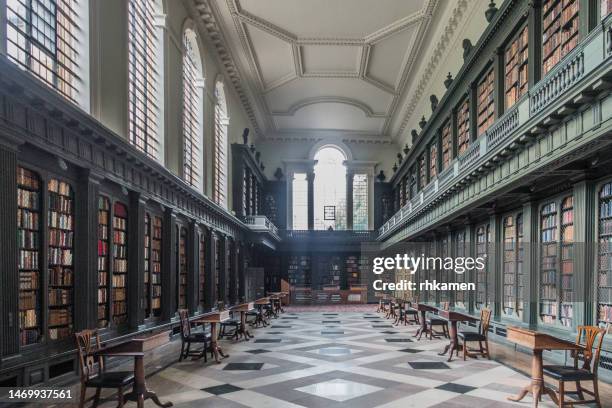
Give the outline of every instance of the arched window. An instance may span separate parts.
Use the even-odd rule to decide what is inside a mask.
[[[158,66],[158,52],[159,46],[155,18],[158,6],[155,0],[129,0],[128,9],[128,73],[129,141],[137,148],[153,158],[160,159],[161,149],[159,137],[160,111],[160,99],[158,95],[158,90],[161,84],[160,77],[163,67]]]
[[[184,32],[183,37],[183,116],[182,124],[183,132],[183,178],[188,184],[202,191],[202,156],[203,145],[202,138],[202,91],[203,87],[202,68],[199,49],[196,34],[192,29],[187,28]]]
[[[87,2],[83,0],[6,0],[6,44],[8,57],[22,68],[30,72],[43,82],[57,91],[69,100],[88,110],[89,105],[85,96],[88,92],[80,86],[87,73],[80,69],[88,64],[82,64],[81,58],[85,58],[87,54],[87,39],[83,38],[87,23]]]
[[[346,168],[344,164],[346,157],[344,153],[338,148],[334,146],[323,146],[316,154],[314,158],[317,162],[314,169],[315,174],[314,185],[314,229],[346,229]]]
[[[223,207],[227,207],[227,157],[228,143],[227,128],[229,120],[227,112],[227,108],[223,81],[217,81],[215,88],[215,110],[214,114],[215,126],[214,130],[213,159],[214,163],[213,170],[213,200]]]

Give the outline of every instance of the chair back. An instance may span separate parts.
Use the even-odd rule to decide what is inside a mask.
[[[487,308],[483,308],[481,311],[479,327],[479,333],[487,338],[490,325],[490,321],[492,312],[491,309]]]
[[[75,337],[77,345],[81,380],[83,382],[93,377],[104,370],[104,360],[102,356],[95,356],[94,353],[100,349],[100,345],[98,331],[97,329],[93,330],[87,329],[82,331],[75,333]]]
[[[179,313],[180,323],[181,335],[182,339],[186,339],[191,333],[191,324],[189,320],[189,313],[187,309],[181,309],[177,312]]]
[[[584,361],[582,368],[591,371],[595,376],[597,374],[603,339],[606,333],[606,329],[595,326],[578,326],[578,332],[576,340],[576,344],[583,346],[585,348],[579,352],[573,353],[574,357],[574,367],[578,369],[579,354],[582,353]],[[584,344],[582,341],[584,338]]]
[[[449,310],[449,303],[450,302],[447,301],[443,302],[441,306],[442,310],[447,311]]]

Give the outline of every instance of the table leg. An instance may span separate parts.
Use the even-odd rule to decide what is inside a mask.
[[[156,393],[147,389],[145,378],[144,361],[143,356],[136,356],[134,362],[134,383],[132,392],[128,393],[123,397],[124,401],[128,400],[137,402],[137,408],[144,408],[144,400],[151,398],[155,404],[163,408],[168,408],[172,406],[172,402],[161,403]]]
[[[426,312],[427,311],[421,310],[420,312],[421,316],[421,320],[420,322],[421,324],[419,328],[415,334],[414,337],[418,337],[417,341],[418,339],[419,341],[424,332],[425,333],[427,337]]]
[[[545,387],[543,375],[543,367],[542,350],[533,350],[532,361],[532,374],[531,383],[523,388],[518,395],[507,397],[508,400],[517,402],[521,400],[529,393],[531,393],[533,397],[533,407],[538,407],[539,402],[543,393],[547,393],[556,405],[558,402],[556,395],[552,390]]]
[[[451,363],[453,352],[461,350],[458,343],[457,330],[457,321],[451,319],[450,324],[449,332],[450,336],[450,343],[445,348],[443,352],[439,353],[439,355],[444,355],[449,351],[449,357],[447,361]]]
[[[253,337],[248,330],[246,320],[246,311],[241,311],[241,333],[247,342],[250,338],[252,338]]]
[[[229,355],[224,354],[221,348],[218,344],[218,332],[217,323],[215,322],[211,322],[211,345],[212,349],[215,359],[216,363],[220,363],[219,359],[219,355],[224,358],[229,357]]]

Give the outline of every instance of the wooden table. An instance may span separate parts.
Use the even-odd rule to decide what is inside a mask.
[[[458,355],[463,346],[459,345],[457,333],[457,322],[475,322],[479,321],[479,319],[467,314],[461,313],[462,312],[444,310],[438,309],[438,315],[446,319],[450,322],[449,332],[450,338],[450,343],[445,348],[443,352],[439,353],[439,355],[445,355],[448,351],[449,357],[447,361],[450,362],[452,359],[453,352],[456,351]]]
[[[426,312],[435,312],[438,310],[436,307],[422,303],[417,303],[416,308],[420,313],[420,321],[421,325],[413,337],[418,337],[419,341],[423,333],[425,333],[427,339],[427,335],[430,331],[426,323]]]
[[[281,299],[287,296],[288,294],[284,292],[272,292],[267,294],[270,296],[272,300],[274,310],[278,315],[279,311],[280,313],[284,313],[284,311],[282,307]]]
[[[546,386],[544,382],[543,367],[543,350],[580,350],[584,348],[570,341],[557,338],[550,335],[523,328],[513,327],[507,327],[507,340],[528,348],[532,350],[532,354],[531,383],[524,387],[517,396],[508,397],[508,400],[515,401],[519,401],[523,399],[527,393],[532,393],[533,397],[533,406],[537,407],[542,394],[548,394],[554,403],[558,405],[558,400],[554,391]]]
[[[247,341],[254,336],[250,334],[247,328],[246,321],[246,316],[247,312],[254,309],[254,303],[252,302],[240,304],[233,306],[230,310],[233,312],[240,312],[240,326],[237,331],[237,335],[242,335],[245,340]]]
[[[228,355],[224,354],[221,348],[218,344],[218,332],[219,334],[218,325],[222,322],[228,320],[230,317],[229,310],[225,310],[223,311],[219,311],[208,313],[193,320],[193,322],[202,323],[211,323],[211,346],[216,363],[220,363],[219,359],[219,355],[224,358],[230,357]]]
[[[152,399],[155,404],[161,407],[167,408],[173,406],[172,402],[162,403],[159,399],[155,392],[148,389],[146,385],[144,362],[144,354],[148,351],[165,344],[169,342],[170,331],[167,331],[145,336],[140,336],[119,344],[106,346],[103,343],[100,350],[94,354],[111,357],[115,356],[134,357],[134,383],[132,391],[124,395],[123,402],[128,401],[136,401],[138,408],[142,408],[146,399]]]

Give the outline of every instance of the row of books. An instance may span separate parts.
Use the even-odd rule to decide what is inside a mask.
[[[123,245],[114,245],[113,248],[113,257],[116,258],[127,258],[127,246]]]
[[[29,328],[36,327],[38,324],[38,315],[36,311],[37,310],[23,310],[19,312],[20,322],[20,327],[25,328]]]
[[[59,267],[49,268],[49,286],[72,286],[73,282],[73,274],[72,270]]]
[[[71,215],[50,211],[49,214],[49,228],[55,228],[69,230],[73,230],[73,218]]]
[[[38,192],[21,189],[18,189],[17,194],[17,205],[20,207],[25,207],[30,209],[34,211],[39,210],[40,201],[40,197]]]
[[[19,269],[26,269],[30,270],[39,268],[39,255],[38,251],[26,250],[23,249],[19,251],[18,265]]]
[[[101,240],[108,240],[108,225],[100,224],[99,223],[98,230],[98,239]]]
[[[53,179],[49,181],[48,186],[48,190],[55,193],[66,196],[70,196],[71,192],[71,188],[69,184],[65,182],[60,181],[56,179]]]
[[[127,259],[114,259],[113,264],[113,272],[116,273],[126,273],[127,271]]]
[[[34,290],[39,288],[39,273],[36,271],[21,271],[19,274],[19,284],[20,290]]]
[[[113,274],[112,279],[112,283],[113,287],[125,287],[126,285],[126,279],[127,275],[125,274]]]
[[[126,288],[116,287],[112,289],[113,299],[114,302],[121,302],[126,300]]]
[[[113,316],[115,317],[119,315],[123,315],[127,313],[127,306],[126,302],[122,301],[114,301],[112,307]],[[121,320],[120,320],[120,321],[124,322]]]
[[[49,339],[54,340],[58,340],[70,337],[72,335],[72,331],[71,327],[60,327],[56,328],[50,328],[49,331]]]
[[[462,103],[457,113],[457,143],[458,155],[462,154],[468,148],[470,139],[469,106],[469,99],[466,98]]]
[[[17,224],[18,228],[23,228],[33,230],[37,230],[39,227],[39,213],[33,212],[26,209],[19,209],[17,213]]]
[[[125,245],[127,242],[127,235],[125,231],[115,230],[113,233],[113,242],[117,245]]]
[[[54,326],[65,325],[70,324],[71,315],[69,307],[64,309],[53,309],[49,310],[49,325]]]
[[[125,218],[121,218],[117,216],[116,215],[113,219],[113,228],[116,230],[121,230],[125,231],[127,228],[127,219]]]
[[[72,212],[72,199],[68,197],[60,195],[51,194],[49,197],[49,210],[51,211],[63,213],[68,213]]]
[[[17,184],[26,188],[35,190],[40,188],[40,184],[38,176],[33,172],[22,167],[18,167],[17,172]]]
[[[38,309],[39,305],[37,293],[33,291],[28,291],[19,293],[19,310],[25,311],[28,310]]]
[[[67,249],[56,247],[50,247],[48,252],[49,262],[50,265],[59,265],[68,266],[72,265],[73,258],[72,249]]]
[[[601,304],[600,302],[598,310],[598,318],[600,322],[608,323],[612,323],[612,305],[608,304]]]
[[[72,294],[71,290],[63,289],[50,289],[48,294],[49,296],[49,305],[51,306],[70,305],[72,302]]]
[[[66,247],[67,246],[71,247],[73,244],[73,231],[57,230],[49,230],[49,245]]]
[[[108,301],[108,292],[106,288],[101,287],[101,288],[98,289],[98,302],[99,304],[104,303]],[[104,314],[104,317],[106,317],[106,314]]]
[[[39,339],[39,332],[37,328],[32,328],[34,329],[22,329],[19,334],[20,342],[21,345],[27,345],[37,343]]]

